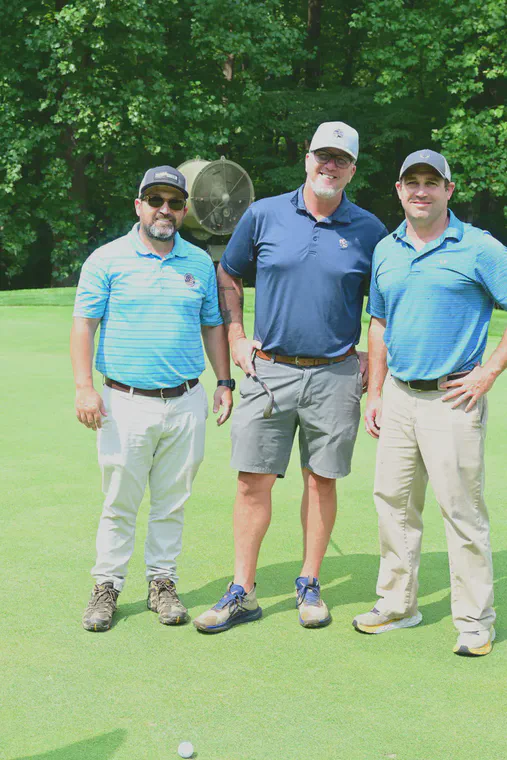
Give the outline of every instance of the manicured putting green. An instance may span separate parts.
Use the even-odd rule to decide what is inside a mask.
[[[211,638],[198,634],[193,627],[166,628],[146,609],[142,546],[146,530],[147,500],[141,507],[134,555],[115,626],[105,634],[89,634],[79,626],[92,583],[89,573],[94,557],[94,541],[101,500],[94,435],[75,421],[68,341],[73,290],[0,293],[0,316],[2,381],[0,559],[2,586],[0,614],[1,702],[0,758],[9,760],[171,760],[181,741],[191,741],[200,760],[309,760],[473,760],[498,760],[506,755],[505,720],[507,528],[505,493],[507,373],[491,391],[487,459],[487,498],[492,517],[498,620],[495,650],[486,658],[470,660],[452,655],[455,634],[450,617],[449,581],[443,524],[432,496],[428,498],[420,585],[421,627],[379,636],[360,636],[350,626],[354,614],[373,605],[378,561],[376,519],[371,497],[375,443],[360,430],[352,475],[339,483],[339,516],[320,580],[334,621],[324,630],[304,630],[297,624],[293,585],[300,568],[301,541],[298,515],[301,480],[295,453],[287,477],[275,485],[273,521],[262,549],[257,582],[264,619]],[[229,429],[217,429],[210,414],[206,457],[188,505],[178,588],[194,616],[218,600],[232,574],[232,508],[236,476],[229,468]],[[496,312],[492,332],[498,337],[507,323],[506,314]],[[251,332],[253,293],[247,293],[248,327]],[[203,379],[210,394],[215,382],[209,370]],[[490,351],[500,338],[492,337]]]

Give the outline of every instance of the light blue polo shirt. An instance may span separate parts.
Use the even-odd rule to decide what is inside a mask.
[[[305,207],[302,186],[297,191],[261,200],[251,205],[241,218],[221,260],[222,267],[233,277],[255,276],[256,296],[254,338],[261,341],[263,350],[288,356],[335,357],[343,354],[359,341],[363,298],[368,289],[373,251],[376,245],[388,232],[384,225],[372,214],[349,201],[344,192],[338,208],[327,218],[317,221]]]
[[[205,365],[200,329],[201,325],[216,326],[222,323],[218,305],[216,279],[213,261],[204,251],[181,238],[177,232],[172,252],[165,259],[151,252],[140,240],[137,223],[130,233],[96,250],[83,265],[76,296],[74,316],[101,319],[96,361],[96,369],[105,376],[131,386],[146,389],[174,387],[201,374]]]
[[[441,236],[417,252],[406,235],[406,220],[375,248],[368,311],[374,317],[386,319],[384,338],[388,351],[388,366],[392,374],[402,380],[433,379],[455,372],[470,370],[482,360],[494,302],[507,309],[507,249],[488,233],[460,220],[450,211],[449,225]]]

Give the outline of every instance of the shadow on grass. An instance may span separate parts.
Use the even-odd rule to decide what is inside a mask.
[[[148,612],[146,599],[121,605],[121,598],[120,596],[117,612],[113,619],[112,628],[131,617],[141,614],[141,613]]]
[[[320,578],[326,602],[331,610],[350,604],[358,605],[357,612],[366,611],[377,598],[375,590],[379,563],[379,555],[363,554],[325,557]],[[294,581],[301,569],[301,562],[297,560],[260,567],[256,573],[257,595],[263,607],[263,615],[265,617],[294,609]],[[447,590],[444,598],[420,606],[426,626],[435,624],[450,614],[450,590],[448,556],[445,552],[422,553],[419,577],[419,598]],[[189,608],[214,605],[224,593],[231,577],[221,577],[183,595],[183,601]],[[496,608],[501,611],[507,604],[507,590],[505,582],[507,575],[507,550],[494,553]],[[283,597],[266,608],[261,602],[264,598]],[[497,642],[506,636],[497,630]]]
[[[120,729],[85,740],[39,754],[15,758],[11,760],[108,760],[113,757],[117,750],[125,740],[128,731],[123,729]]]

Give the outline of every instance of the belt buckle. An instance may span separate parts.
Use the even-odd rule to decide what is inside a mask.
[[[411,381],[407,381],[408,388],[416,392],[422,392],[420,388],[416,388],[412,386]]]
[[[296,366],[300,366],[299,360],[300,358],[301,357],[297,356],[295,358],[295,364]]]

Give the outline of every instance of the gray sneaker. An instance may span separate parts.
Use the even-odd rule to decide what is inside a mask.
[[[187,623],[190,618],[187,610],[181,602],[178,596],[174,582],[168,578],[159,578],[152,580],[149,584],[149,590],[147,602],[148,609],[158,613],[160,622],[165,625],[178,625]]]
[[[206,633],[216,634],[227,630],[236,625],[257,620],[262,616],[262,610],[258,604],[254,587],[250,592],[246,593],[244,588],[238,584],[229,583],[227,591],[217,604],[197,617],[193,622],[198,631]]]
[[[299,621],[302,626],[308,628],[314,628],[326,626],[331,622],[331,616],[327,606],[321,597],[320,590],[320,585],[318,579],[311,577],[299,577],[295,580],[296,592],[296,605],[299,611]]]
[[[94,585],[91,597],[83,616],[82,621],[83,627],[87,630],[97,632],[109,630],[111,626],[113,616],[117,608],[117,600],[119,593],[114,587],[112,581]]]
[[[381,613],[375,607],[368,612],[358,615],[353,621],[353,625],[356,630],[362,633],[371,634],[378,634],[398,629],[408,628],[418,625],[422,620],[422,615],[419,611],[413,616],[402,618],[398,618]]]
[[[492,644],[495,638],[495,629],[492,627],[491,629],[469,632],[460,633],[453,651],[458,655],[472,657],[488,655],[492,649]]]

